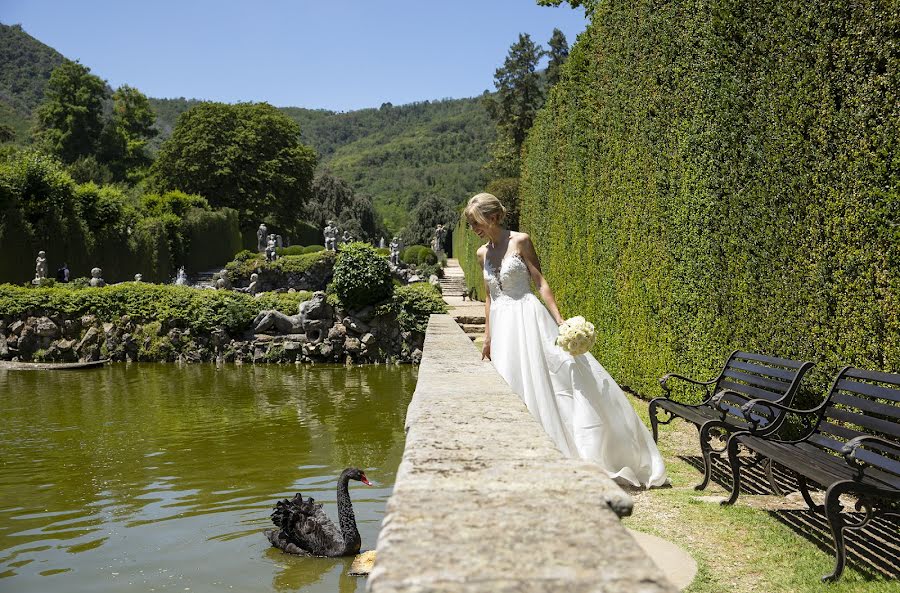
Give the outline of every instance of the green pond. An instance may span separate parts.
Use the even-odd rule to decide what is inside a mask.
[[[336,521],[335,479],[346,466],[363,468],[374,487],[351,481],[350,491],[364,550],[373,549],[404,447],[403,420],[415,385],[417,368],[406,366],[254,365],[216,367],[212,365],[117,364],[101,369],[78,371],[0,371],[0,591],[30,592],[177,591],[364,591],[365,578],[346,576],[352,559],[303,558],[286,555],[271,547],[262,532],[269,527],[272,504],[299,491],[324,503],[326,512]]]

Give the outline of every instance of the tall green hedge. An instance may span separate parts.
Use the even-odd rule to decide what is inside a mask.
[[[533,237],[546,274],[566,316],[583,314],[597,325],[598,341],[593,352],[618,380],[648,395],[658,395],[657,377],[675,368],[697,376],[710,375],[733,347],[820,361],[819,383],[841,363],[900,372],[900,22],[900,11],[893,3],[840,0],[645,1],[599,3],[588,30],[582,34],[526,143],[521,190],[521,227]]]
[[[483,272],[476,255],[477,249],[485,242],[468,227],[465,217],[462,213],[453,231],[453,240],[454,255],[464,272],[467,288],[475,290],[476,298],[482,301],[486,298],[483,276]]]
[[[35,152],[23,151],[0,163],[0,282],[26,283],[34,277],[34,263],[39,249],[47,252],[50,277],[65,261],[74,277],[87,277],[92,267],[102,267],[104,279],[110,282],[130,280],[140,271],[146,281],[167,281],[175,276],[177,267],[184,265],[190,272],[206,270],[229,261],[240,246],[237,212],[228,208],[211,211],[203,198],[170,191],[161,196],[149,195],[138,201],[116,186],[98,186],[92,183],[77,185],[57,161]]]

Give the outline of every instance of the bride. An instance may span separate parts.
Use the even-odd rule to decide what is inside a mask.
[[[667,481],[663,460],[648,431],[615,381],[590,353],[573,357],[555,344],[559,326],[563,321],[550,288],[543,276],[532,242],[527,234],[501,228],[506,210],[494,195],[482,193],[470,198],[464,213],[472,230],[488,242],[477,250],[486,285],[484,358],[489,359],[566,456],[596,461],[615,481],[637,487],[663,486]],[[546,307],[530,292],[533,281]]]

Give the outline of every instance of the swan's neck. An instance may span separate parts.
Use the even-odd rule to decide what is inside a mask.
[[[348,489],[348,484],[349,478],[342,474],[337,485],[337,503],[340,529],[344,542],[346,552],[357,553],[360,547],[361,539],[357,527]]]

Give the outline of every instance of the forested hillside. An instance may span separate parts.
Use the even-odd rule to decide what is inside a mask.
[[[344,112],[287,107],[281,110],[300,124],[304,142],[313,147],[320,157],[319,169],[327,169],[350,184],[355,191],[371,196],[376,209],[392,233],[406,225],[409,213],[425,195],[435,195],[457,204],[482,188],[485,180],[482,168],[488,159],[488,147],[496,132],[478,98],[419,102],[400,106],[385,104],[379,108]],[[179,115],[201,101],[178,98],[174,99],[151,99],[151,104],[158,117],[157,124],[161,132],[155,141],[157,145],[169,136]]]
[[[281,110],[300,124],[304,143],[313,147],[319,155],[319,168],[347,181],[355,191],[371,197],[377,211],[391,232],[396,232],[406,225],[410,213],[423,197],[431,194],[456,205],[483,187],[485,179],[482,167],[488,161],[488,145],[494,140],[495,130],[478,98],[425,101],[399,106],[388,103],[376,108],[345,112],[287,107]],[[16,143],[23,144],[29,140],[30,116],[42,99],[44,88],[52,70],[65,60],[64,56],[30,36],[17,25],[0,25],[0,122],[13,129]],[[150,103],[157,116],[158,135],[149,142],[149,150],[154,154],[171,134],[179,115],[202,101],[182,98],[151,99]]]
[[[18,25],[7,25],[0,22],[0,125],[8,125],[16,132],[16,142],[24,142],[27,137],[32,112],[42,100],[44,87],[49,79],[51,71],[66,59],[60,53],[29,35]]]

